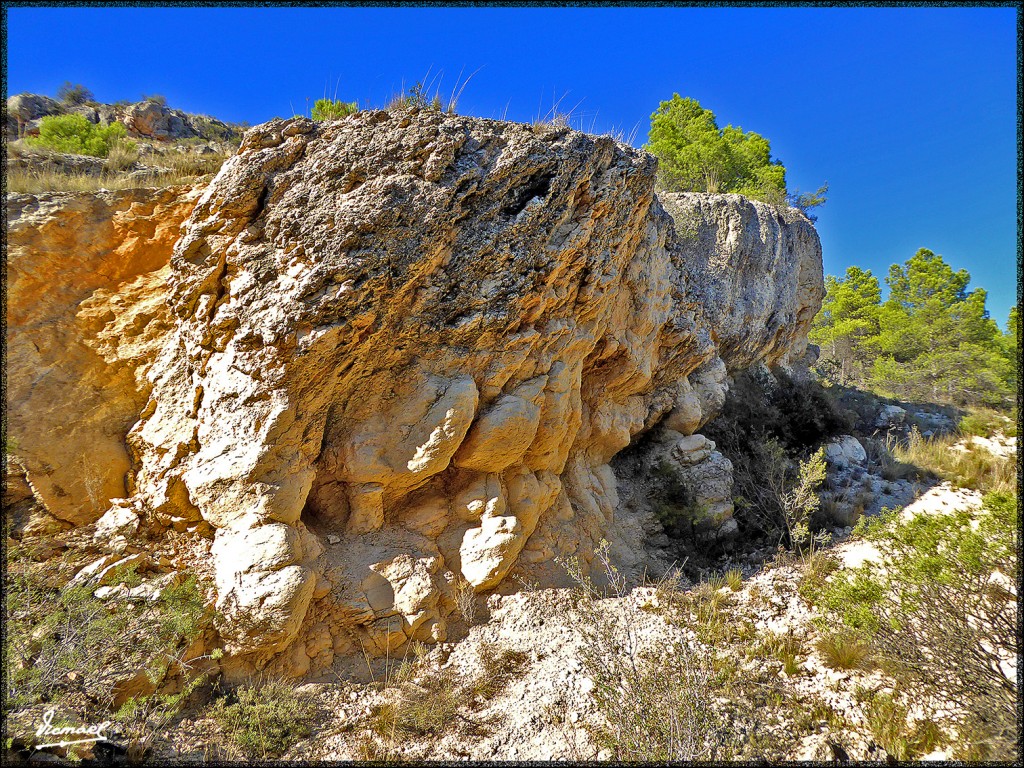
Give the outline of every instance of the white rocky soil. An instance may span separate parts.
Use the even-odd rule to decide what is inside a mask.
[[[493,594],[477,599],[475,623],[451,622],[449,641],[391,658],[371,659],[357,652],[337,659],[330,673],[300,689],[316,701],[321,713],[313,736],[294,747],[285,759],[320,760],[355,760],[379,757],[401,760],[607,760],[612,754],[595,743],[592,733],[607,723],[593,699],[594,683],[585,659],[585,634],[580,631],[571,590],[507,584]],[[726,641],[718,650],[721,662],[780,691],[776,725],[766,731],[786,750],[768,759],[833,760],[835,744],[853,760],[884,760],[886,752],[873,741],[859,690],[886,690],[892,684],[880,670],[833,670],[814,647],[821,632],[812,621],[819,614],[797,593],[804,571],[799,560],[790,556],[762,565],[749,563],[747,556],[735,555],[745,576],[739,591],[722,586],[725,623],[734,628],[753,625],[754,633],[742,647]],[[468,696],[460,703],[459,714],[441,734],[418,736],[400,733],[390,738],[371,734],[378,708],[437,672],[447,671],[463,682],[489,674],[484,659],[502,651],[522,651],[525,661],[490,699]],[[640,645],[666,643],[672,634],[663,606],[663,591],[657,584],[634,587],[626,597],[599,600],[598,611],[630,617]],[[943,483],[927,490],[917,486],[917,498],[904,508],[903,515],[926,514],[979,507],[982,494]],[[169,738],[167,756],[195,757],[203,754],[215,726],[210,720],[185,720]],[[835,529],[827,552],[848,570],[870,559],[879,560],[878,550],[846,529]],[[788,675],[781,661],[759,655],[745,657],[739,650],[769,637],[796,637],[798,670]],[[413,665],[413,685],[398,682],[403,661]],[[997,437],[992,444],[1014,451],[1014,443]],[[950,753],[939,750],[922,759],[946,760]],[[681,587],[692,593],[699,588],[682,579]]]

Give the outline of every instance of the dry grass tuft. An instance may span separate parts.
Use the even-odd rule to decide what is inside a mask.
[[[128,172],[139,160],[138,150],[126,145],[117,144],[106,159],[103,173],[72,172],[46,167],[32,169],[10,168],[7,178],[8,192],[35,194],[50,192],[95,192],[101,190],[112,190],[158,188],[194,183],[217,172],[230,155],[222,153],[200,154],[183,150],[148,156],[145,161],[155,164],[146,172]]]
[[[733,592],[737,592],[742,589],[743,579],[742,571],[738,569],[729,569],[725,574],[725,581],[728,586]]]
[[[965,444],[965,451],[954,447],[961,439],[956,436],[946,436],[936,439],[925,439],[915,428],[905,444],[890,442],[888,448],[890,453],[899,463],[916,467],[950,482],[957,486],[985,493],[992,492],[1012,493],[1017,489],[1016,456],[1001,457],[972,442]]]
[[[821,637],[815,645],[829,667],[836,670],[851,670],[864,668],[870,659],[870,648],[868,644],[863,638],[848,632],[834,632]]]
[[[469,687],[472,694],[486,701],[492,699],[499,693],[513,680],[520,676],[530,662],[529,654],[519,650],[507,649],[498,650],[493,644],[485,644],[480,649],[480,659],[483,666],[483,673],[476,678]]]

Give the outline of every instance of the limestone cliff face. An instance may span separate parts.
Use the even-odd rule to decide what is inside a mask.
[[[772,206],[733,194],[661,193],[660,201],[676,221],[678,262],[687,277],[691,300],[701,304],[719,352],[730,371],[747,369],[759,361],[772,365],[798,360],[807,350],[807,333],[824,297],[820,242],[811,222],[794,208],[781,212]]]
[[[188,188],[7,196],[7,435],[36,496],[53,518],[77,525],[92,522],[103,514],[112,498],[126,495],[125,479],[131,465],[124,439],[148,398],[149,386],[144,374],[170,324],[164,296],[171,250],[199,194]]]
[[[410,639],[442,639],[458,585],[491,589],[516,568],[541,578],[554,574],[553,556],[575,554],[587,563],[599,541],[608,539],[619,562],[636,563],[643,530],[618,508],[616,475],[608,462],[638,434],[657,425],[668,449],[714,415],[724,399],[728,371],[800,355],[822,296],[820,245],[807,219],[735,196],[655,195],[653,157],[612,141],[566,130],[415,111],[407,113],[365,112],[334,123],[277,120],[248,131],[239,151],[195,203],[156,290],[157,258],[130,276],[150,287],[127,299],[128,278],[118,283],[123,309],[92,321],[109,330],[149,299],[154,313],[136,322],[153,342],[130,353],[124,333],[106,347],[119,366],[118,395],[112,446],[128,431],[132,490],[157,516],[212,525],[222,633],[231,651],[264,660],[277,653],[293,675],[326,662],[354,636],[383,651]],[[698,469],[712,450],[691,439],[682,462],[698,476],[722,474]],[[27,380],[20,390],[25,414],[46,412]],[[63,518],[80,523],[96,515],[91,509]],[[719,505],[714,525],[721,526],[732,510]],[[56,302],[72,318],[75,296]],[[193,205],[180,194],[174,212]]]

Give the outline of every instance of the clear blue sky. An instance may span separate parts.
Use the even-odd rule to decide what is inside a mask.
[[[695,98],[726,122],[765,135],[787,168],[789,188],[813,189],[827,179],[831,194],[818,219],[827,273],[841,274],[849,264],[870,268],[881,279],[891,263],[903,261],[925,246],[972,274],[972,285],[988,289],[991,315],[1003,326],[1017,289],[1016,10],[1012,8],[320,8],[52,8],[8,9],[8,92],[54,93],[64,80],[83,83],[105,102],[160,93],[175,107],[251,124],[305,110],[306,99],[334,93],[364,105],[379,106],[405,85],[442,71],[442,92],[447,96],[461,71],[464,77],[482,67],[463,92],[459,113],[531,122],[558,101],[563,112],[575,107],[572,126],[595,132],[636,130],[636,146],[645,141],[651,112],[674,92]]]

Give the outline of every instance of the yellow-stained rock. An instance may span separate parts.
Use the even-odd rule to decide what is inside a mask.
[[[87,193],[12,194],[7,196],[7,283],[6,352],[8,436],[38,499],[53,517],[79,525],[97,520],[108,508],[110,499],[126,496],[125,478],[132,465],[124,438],[143,410],[151,386],[145,376],[171,326],[166,297],[171,252],[183,222],[199,198],[199,190],[188,187]]]

